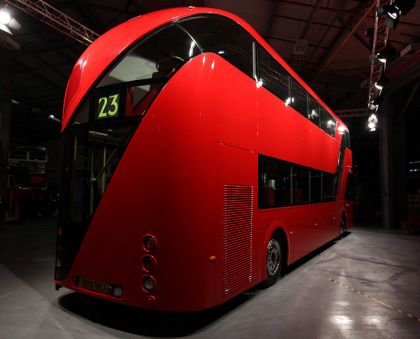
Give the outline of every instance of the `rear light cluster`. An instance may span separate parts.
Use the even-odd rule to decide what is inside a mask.
[[[142,246],[145,253],[141,260],[141,268],[145,274],[141,277],[142,290],[147,293],[151,294],[155,290],[157,283],[155,277],[152,275],[155,273],[157,266],[157,261],[154,255],[155,250],[156,251],[158,244],[157,240],[155,236],[150,234],[146,234],[142,240]],[[156,297],[149,294],[148,301],[156,301]]]

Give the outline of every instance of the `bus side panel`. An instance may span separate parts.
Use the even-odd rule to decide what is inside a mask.
[[[291,107],[286,105],[270,92],[264,88],[259,88],[258,127],[258,153],[279,159],[333,173],[336,169],[338,160],[339,144],[336,139],[330,136]],[[320,203],[322,204],[276,208],[259,211],[259,227],[268,227],[274,219],[282,223],[280,226],[288,230],[289,244],[289,252],[288,263],[293,262],[326,242],[332,238],[332,233],[335,228],[337,211],[335,203]]]
[[[258,152],[268,156],[324,171],[332,173],[336,172],[339,150],[339,144],[337,140],[329,135],[305,117],[296,111],[291,107],[284,104],[280,99],[263,87],[259,88],[259,113],[258,136]]]
[[[343,213],[346,219],[346,228],[348,229],[352,227],[353,223],[353,202],[350,200],[346,200],[346,195],[347,186],[350,185],[349,180],[349,174],[352,169],[352,153],[350,149],[346,149],[345,154],[343,170],[343,179],[341,185],[341,197],[343,204],[341,211],[340,218]]]

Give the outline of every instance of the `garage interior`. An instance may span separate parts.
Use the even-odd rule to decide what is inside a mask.
[[[0,202],[0,336],[7,338],[100,337],[112,338],[179,337],[213,338],[220,336],[236,338],[420,338],[420,151],[418,133],[420,106],[420,6],[416,1],[272,0],[211,0],[169,1],[133,0],[119,1],[77,0],[47,1],[3,0],[0,4]],[[54,290],[55,241],[57,221],[56,199],[60,189],[61,154],[60,121],[65,89],[74,64],[89,43],[113,27],[131,18],[161,9],[182,6],[214,7],[235,13],[250,23],[349,127],[353,156],[353,184],[354,226],[342,239],[337,239],[293,264],[277,284],[268,289],[254,288],[221,306],[195,313],[171,313],[147,311],[102,301],[64,289]],[[50,200],[33,208],[16,207],[10,200],[10,161],[30,156],[36,153],[36,162],[45,177]],[[400,4],[406,5],[396,21],[384,13],[376,19],[377,7]],[[379,52],[388,51],[386,63],[378,62]],[[6,10],[10,18],[2,16]]]

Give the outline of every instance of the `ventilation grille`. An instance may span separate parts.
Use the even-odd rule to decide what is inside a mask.
[[[223,294],[227,294],[248,284],[252,278],[252,239],[253,217],[253,186],[225,185],[224,188],[224,235],[223,274]]]

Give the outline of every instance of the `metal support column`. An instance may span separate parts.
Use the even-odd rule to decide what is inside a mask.
[[[7,158],[10,140],[10,131],[11,109],[11,92],[8,85],[10,84],[12,75],[11,73],[15,56],[14,51],[3,48],[0,47],[0,75],[1,73],[0,82],[0,197],[4,197],[6,190],[7,172],[6,174]]]
[[[393,227],[394,217],[393,190],[393,170],[392,161],[393,157],[392,146],[392,125],[393,107],[389,95],[384,95],[384,101],[380,108],[379,114],[381,118],[381,126],[379,130],[380,136],[379,144],[380,152],[380,177],[381,185],[382,207],[382,224],[384,228],[389,229]]]

